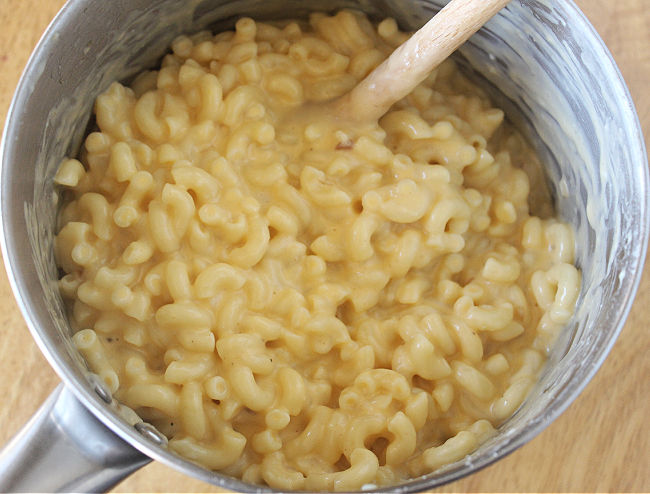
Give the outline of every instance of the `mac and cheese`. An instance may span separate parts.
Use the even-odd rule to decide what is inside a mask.
[[[283,490],[352,490],[368,484],[388,485],[429,472],[464,457],[494,433],[496,427],[519,407],[537,376],[556,333],[571,318],[580,288],[580,274],[573,264],[574,244],[572,228],[554,219],[531,216],[527,202],[530,185],[521,165],[535,159],[518,134],[502,122],[504,115],[448,61],[376,123],[351,125],[308,106],[345,94],[406,38],[391,18],[374,26],[360,14],[344,11],[332,16],[313,14],[308,23],[264,24],[243,17],[232,32],[178,37],[159,70],[142,73],[129,88],[114,82],[95,102],[97,130],[87,136],[80,158],[64,160],[54,180],[67,192],[55,245],[57,261],[65,274],[60,281],[61,294],[69,301],[75,345],[117,398],[168,436],[171,450],[206,467]],[[313,117],[295,118],[303,109]]]

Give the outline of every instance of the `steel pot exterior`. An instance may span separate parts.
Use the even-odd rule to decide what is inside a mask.
[[[572,223],[577,233],[577,262],[583,273],[583,287],[576,315],[556,344],[545,372],[526,403],[500,429],[501,433],[466,458],[432,474],[401,485],[400,492],[429,489],[465,476],[503,457],[538,434],[572,402],[598,369],[622,328],[640,280],[648,238],[648,163],[639,125],[627,88],[603,43],[572,1],[515,0],[462,48],[457,58],[461,65],[482,80],[497,103],[527,135],[547,163],[546,176],[561,216]],[[315,0],[300,1],[136,0],[129,2],[69,0],[47,31],[30,60],[16,92],[5,126],[1,158],[0,195],[3,255],[12,287],[35,340],[72,394],[110,430],[141,453],[202,480],[238,491],[257,491],[261,488],[206,470],[167,451],[164,439],[147,427],[126,421],[118,405],[88,370],[71,343],[63,305],[56,287],[57,272],[52,251],[58,196],[51,180],[62,157],[75,154],[82,140],[95,98],[112,80],[127,80],[143,68],[153,67],[175,35],[209,27],[217,30],[229,27],[243,14],[259,19],[305,16],[311,10],[322,10],[322,3]],[[327,4],[330,10],[349,7],[361,8],[375,18],[395,16],[405,28],[417,28],[446,2],[442,0],[380,0],[375,2],[339,0]]]

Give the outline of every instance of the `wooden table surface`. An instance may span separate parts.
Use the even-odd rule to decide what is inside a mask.
[[[495,465],[441,489],[445,492],[489,491],[494,492],[598,492],[650,492],[650,434],[648,424],[650,412],[650,360],[647,355],[650,348],[650,264],[646,264],[641,285],[629,318],[611,354],[590,384],[564,414],[534,440]],[[0,269],[0,403],[0,445],[5,443],[29,418],[59,381],[33,342],[15,302],[3,268]],[[622,72],[635,102],[648,147],[650,138],[650,0],[577,0],[578,4],[607,44]],[[0,0],[0,121],[2,125],[17,81],[31,51],[49,22],[63,4],[63,0]],[[153,462],[116,487],[115,492],[218,492],[218,488],[189,478],[165,466]]]

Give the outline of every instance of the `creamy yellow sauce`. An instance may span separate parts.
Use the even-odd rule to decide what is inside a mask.
[[[57,261],[65,273],[59,284],[69,304],[76,346],[118,399],[169,437],[169,449],[208,468],[280,489],[351,490],[367,485],[389,485],[433,471],[474,451],[522,402],[536,378],[556,334],[571,317],[580,287],[580,274],[573,265],[573,232],[567,224],[530,215],[528,201],[531,184],[523,169],[538,166],[533,152],[480,90],[469,83],[449,60],[377,122],[361,125],[343,121],[317,105],[347,93],[406,38],[390,19],[375,26],[358,13],[342,12],[334,16],[312,15],[308,24],[289,22],[272,25],[241,18],[234,31],[177,38],[159,70],[142,73],[129,88],[115,82],[95,103],[97,131],[88,135],[80,158],[64,160],[54,181],[68,191],[55,244]]]

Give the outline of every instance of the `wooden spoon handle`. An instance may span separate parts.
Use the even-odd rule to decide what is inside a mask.
[[[347,94],[334,103],[337,114],[358,122],[378,120],[395,103],[411,92],[437,66],[510,1],[508,0],[451,0],[447,5],[408,40],[397,48],[388,58]]]

